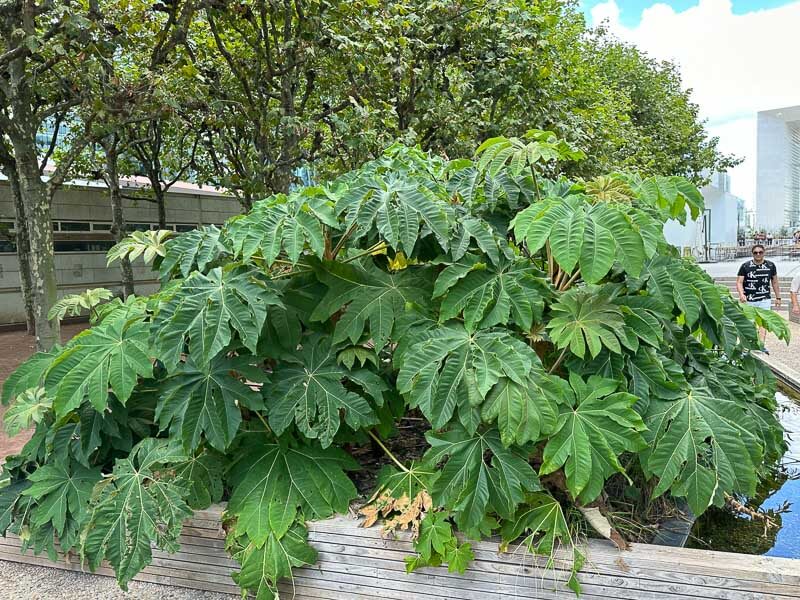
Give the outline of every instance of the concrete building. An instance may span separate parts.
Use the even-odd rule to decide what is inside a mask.
[[[756,228],[775,233],[783,227],[794,228],[800,226],[800,106],[790,107],[759,112],[757,122],[757,176],[756,199]]]
[[[668,242],[678,247],[694,250],[713,245],[737,245],[738,228],[746,226],[741,217],[745,201],[730,193],[730,176],[724,173],[713,173],[709,184],[700,189],[705,201],[705,211],[695,222],[688,216],[686,224],[682,226],[677,220],[670,220],[665,224],[664,233]]]
[[[106,267],[106,252],[114,243],[111,234],[111,208],[105,187],[102,183],[81,181],[68,184],[56,193],[52,209],[56,271],[60,294],[80,293],[88,288],[104,287],[121,294],[118,263]],[[210,188],[201,188],[193,184],[180,182],[172,186],[166,197],[167,228],[180,232],[190,230],[205,224],[221,224],[232,216],[241,213],[239,201]],[[14,210],[7,181],[0,179],[0,324],[25,322],[20,287],[19,268],[14,241]],[[130,230],[158,229],[156,204],[143,199],[134,200],[126,199],[124,203],[125,219]],[[136,294],[148,294],[158,289],[156,274],[139,259],[133,263]],[[144,187],[143,179],[133,178],[123,182],[123,194],[130,195]]]

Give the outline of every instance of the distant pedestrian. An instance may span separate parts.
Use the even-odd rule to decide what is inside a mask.
[[[766,237],[766,241],[767,245],[771,246],[773,243],[773,235],[770,231],[770,233],[768,233]]]
[[[772,309],[772,298],[770,288],[770,283],[775,293],[775,306],[780,307],[781,303],[779,279],[777,273],[777,269],[774,263],[764,258],[765,248],[763,244],[757,243],[752,248],[752,259],[745,262],[740,266],[737,278],[737,289],[740,301],[756,307],[768,310]],[[767,352],[763,346],[767,332],[762,328],[759,333],[762,344],[762,349]]]
[[[796,315],[800,315],[800,272],[793,277],[790,288],[791,312]]]

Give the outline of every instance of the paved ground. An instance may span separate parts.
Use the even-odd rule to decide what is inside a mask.
[[[770,353],[765,359],[771,364],[775,365],[795,379],[800,381],[800,326],[796,323],[788,322],[792,333],[792,339],[788,346],[783,342],[773,336],[769,336],[766,346]]]
[[[206,592],[184,588],[136,582],[131,582],[127,593],[119,589],[114,579],[109,577],[21,564],[4,561],[0,561],[0,600],[235,600],[239,596]]]
[[[741,264],[745,259],[744,258],[731,262],[705,263],[699,265],[713,278],[726,277],[735,277]],[[780,278],[792,277],[800,272],[800,260],[790,260],[783,258],[771,259],[775,263]]]
[[[34,338],[23,331],[0,332],[0,384],[23,362],[34,352]],[[30,434],[23,433],[10,439],[6,434],[4,427],[0,426],[0,464],[4,457],[18,452],[29,439]],[[66,325],[62,327],[62,341],[66,341],[88,326],[84,323]],[[0,405],[0,424],[6,407]]]

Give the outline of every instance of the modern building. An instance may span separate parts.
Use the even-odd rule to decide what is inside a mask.
[[[756,199],[756,228],[775,233],[783,227],[794,228],[800,226],[800,105],[796,106],[759,112],[757,120],[757,176]]]
[[[106,252],[114,244],[111,232],[111,209],[106,187],[97,181],[75,181],[66,185],[56,193],[52,209],[56,271],[60,294],[80,293],[88,288],[104,287],[121,294],[119,265],[106,266]],[[205,224],[220,224],[242,211],[237,199],[211,188],[180,182],[172,186],[166,196],[167,228],[180,232],[190,230]],[[14,209],[7,180],[0,179],[0,324],[25,322],[20,286],[19,266],[14,243]],[[155,203],[142,199],[124,199],[124,213],[129,230],[158,229],[157,208]],[[158,287],[155,273],[139,259],[133,263],[136,294],[152,293]],[[127,196],[142,195],[145,182],[142,177],[123,180],[123,193]]]
[[[743,220],[744,200],[730,193],[730,177],[725,173],[713,173],[710,177],[710,183],[700,189],[705,201],[705,211],[694,221],[688,216],[685,226],[673,219],[665,224],[664,233],[668,242],[682,249],[693,251],[715,245],[737,245],[738,230],[745,227]]]

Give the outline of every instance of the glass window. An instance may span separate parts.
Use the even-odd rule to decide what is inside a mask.
[[[90,224],[87,222],[66,222],[62,221],[60,224],[61,228],[60,230],[65,232],[70,231],[90,231]]]
[[[128,223],[126,229],[129,231],[147,231],[151,229],[151,225],[146,223]]]
[[[16,247],[14,243],[10,241],[0,239],[0,253],[16,253]]]
[[[110,223],[92,223],[92,230],[95,231],[110,231],[112,224]]]
[[[54,221],[52,223],[53,231],[58,231],[60,230],[59,223],[60,222]]]
[[[196,229],[196,225],[184,224],[176,224],[174,229],[178,232],[187,232]]]

